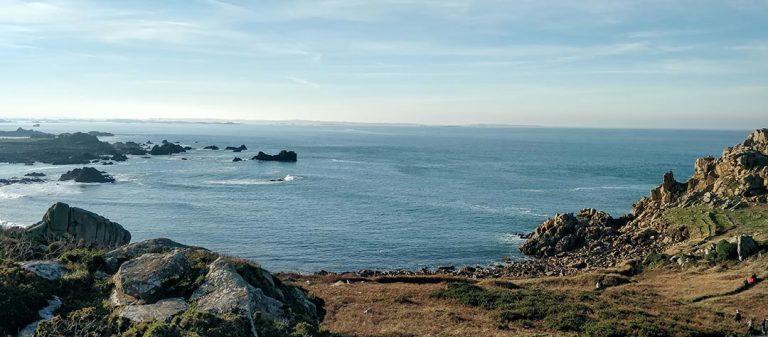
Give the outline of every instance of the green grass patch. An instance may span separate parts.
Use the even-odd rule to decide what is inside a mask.
[[[504,329],[513,325],[521,328],[576,333],[582,336],[604,337],[617,336],[695,336],[722,335],[723,331],[704,331],[693,326],[688,322],[681,322],[671,317],[649,314],[650,310],[659,304],[654,301],[659,294],[645,292],[629,291],[613,292],[609,294],[602,293],[555,291],[535,288],[514,290],[498,288],[486,288],[466,283],[451,283],[446,288],[433,293],[434,298],[457,301],[465,305],[497,311],[499,316],[499,328]]]
[[[768,234],[768,209],[758,208],[749,208],[730,210],[717,209],[707,206],[700,205],[691,207],[679,207],[666,210],[663,214],[663,218],[670,226],[671,231],[687,230],[690,238],[704,239],[719,235],[736,228],[739,232],[750,233],[756,232]]]

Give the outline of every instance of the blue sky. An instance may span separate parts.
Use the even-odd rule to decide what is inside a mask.
[[[259,1],[209,0],[159,1],[0,0],[0,117],[155,118],[208,118],[270,120],[310,120],[444,124],[528,124],[561,126],[737,128],[768,127],[768,1],[575,1],[365,0]]]

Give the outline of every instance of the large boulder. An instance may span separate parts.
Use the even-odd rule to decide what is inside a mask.
[[[100,248],[112,248],[124,245],[129,243],[132,235],[120,225],[92,212],[70,206],[64,203],[56,203],[48,210],[41,221],[27,229],[27,232],[35,236],[46,239],[59,239],[69,237],[82,241],[87,244]]]
[[[67,172],[60,177],[58,181],[63,181],[74,180],[75,182],[88,183],[111,183],[116,182],[114,178],[104,172],[91,167],[83,167],[82,169],[78,168]]]
[[[732,238],[729,242],[736,244],[738,256],[739,260],[741,261],[745,259],[753,253],[758,250],[758,246],[755,240],[751,236],[742,234]]]
[[[122,264],[115,276],[115,280],[116,291],[121,295],[126,295],[141,301],[150,303],[162,298],[173,288],[172,284],[182,278],[190,271],[191,267],[190,263],[188,259],[181,250],[176,250],[166,254],[159,254],[151,253],[143,255],[128,261]]]
[[[291,162],[297,162],[297,155],[295,151],[290,151],[282,150],[279,154],[275,155],[270,155],[260,151],[257,155],[252,158],[252,160],[268,161]]]
[[[283,305],[279,300],[265,295],[262,289],[256,288],[247,282],[226,259],[220,257],[211,264],[205,281],[193,295],[191,299],[197,301],[198,308],[216,313],[241,313],[251,317],[254,311],[258,311],[274,319],[287,319],[282,309]]]

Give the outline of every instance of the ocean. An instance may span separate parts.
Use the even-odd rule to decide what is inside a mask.
[[[112,166],[96,166],[117,178],[114,184],[85,184],[55,181],[59,175],[78,166],[0,164],[0,178],[10,178],[34,171],[49,174],[48,183],[0,187],[0,225],[30,225],[40,220],[46,209],[59,200],[97,213],[123,225],[133,236],[133,241],[161,237],[251,259],[273,271],[314,272],[433,267],[449,265],[488,265],[506,258],[523,258],[517,248],[521,241],[513,233],[529,232],[554,213],[573,212],[588,207],[604,210],[616,216],[630,212],[632,204],[660,182],[664,172],[672,170],[681,182],[692,175],[694,159],[707,155],[719,156],[724,147],[741,142],[749,131],[586,129],[503,127],[452,127],[339,124],[214,124],[103,122],[43,122],[40,131],[56,133],[95,130],[115,133],[116,137],[101,137],[106,141],[176,141],[197,148],[187,153],[149,158],[135,157]],[[297,151],[298,163],[245,161],[231,162],[234,157],[250,158],[260,151],[274,154],[283,149]],[[201,150],[206,145],[237,146],[243,144],[249,148],[243,152]],[[29,124],[0,123],[2,131]]]

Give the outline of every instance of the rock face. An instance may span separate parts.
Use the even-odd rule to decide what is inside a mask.
[[[115,285],[117,290],[121,293],[146,302],[152,302],[166,295],[167,285],[179,279],[191,269],[190,262],[181,251],[177,250],[172,252],[164,254],[160,254],[148,253],[123,263],[115,276]]]
[[[252,158],[252,160],[270,161],[291,162],[297,162],[297,155],[294,151],[290,151],[282,150],[279,154],[275,155],[269,155],[263,152],[259,152],[257,155]]]
[[[625,217],[617,219],[612,218],[609,214],[592,209],[583,209],[577,214],[559,214],[541,224],[520,248],[524,254],[542,257],[553,256],[559,253],[571,251],[599,241],[606,237],[612,236],[618,233],[617,229],[627,223],[630,219]]]
[[[177,153],[181,153],[186,152],[186,149],[182,146],[172,143],[168,142],[167,140],[163,140],[161,145],[157,145],[153,146],[149,153],[152,155],[171,155]]]
[[[226,150],[230,150],[234,152],[241,152],[248,149],[247,148],[244,144],[238,147],[233,147],[229,146],[224,149]]]
[[[184,299],[185,298],[171,298],[161,300],[153,304],[137,305],[131,305],[121,308],[118,312],[118,316],[125,318],[137,323],[142,322],[158,321],[165,322],[174,315],[187,310],[188,306]]]
[[[111,176],[102,171],[100,171],[92,167],[84,167],[81,169],[74,169],[63,174],[59,179],[59,181],[63,181],[74,180],[75,182],[88,183],[114,183],[115,179]]]
[[[193,294],[190,300],[195,301],[199,309],[218,314],[236,313],[241,314],[249,319],[253,335],[258,337],[256,325],[253,319],[255,313],[260,313],[264,318],[286,324],[292,321],[296,314],[318,319],[316,306],[307,299],[303,292],[295,288],[283,290],[276,286],[270,274],[264,271],[265,280],[269,280],[258,288],[248,282],[227,259],[220,257],[211,264],[205,281]],[[268,295],[267,292],[280,296],[283,301]],[[286,310],[286,306],[293,307],[293,310]]]
[[[688,235],[685,229],[670,230],[671,224],[664,218],[665,210],[698,206],[710,208],[731,209],[765,204],[768,200],[768,129],[759,129],[751,133],[743,143],[725,149],[720,158],[706,157],[697,159],[694,166],[694,175],[686,182],[678,182],[671,171],[664,175],[662,184],[652,190],[649,196],[641,198],[633,207],[632,216],[614,220],[604,213],[591,210],[583,210],[577,215],[565,214],[544,221],[520,248],[523,253],[540,257],[559,256],[566,253],[585,259],[588,263],[617,262],[619,258],[636,257],[687,239]],[[739,245],[739,255],[742,260],[758,247],[750,236],[740,236],[733,241]],[[600,247],[609,247],[611,256],[607,256]]]
[[[39,277],[53,281],[59,279],[66,274],[66,270],[60,262],[56,261],[27,261],[20,263],[21,268],[27,271],[34,273]]]
[[[41,221],[27,229],[28,233],[44,238],[51,239],[58,239],[70,236],[77,240],[81,240],[87,244],[101,248],[111,248],[124,245],[130,242],[131,234],[120,225],[94,213],[79,208],[71,207],[64,203],[56,203],[48,210]]]

